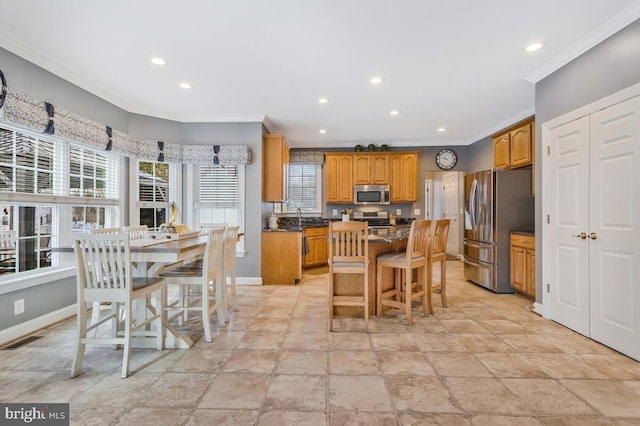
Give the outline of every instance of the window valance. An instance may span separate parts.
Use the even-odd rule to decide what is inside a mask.
[[[248,145],[187,145],[140,139],[102,124],[63,110],[57,111],[53,105],[36,100],[29,96],[6,87],[3,77],[2,103],[0,103],[0,117],[7,121],[50,134],[60,136],[91,147],[149,161],[201,164],[237,165],[250,164],[250,151]]]
[[[290,150],[290,164],[318,164],[322,165],[324,162],[324,153],[321,151],[306,151]]]

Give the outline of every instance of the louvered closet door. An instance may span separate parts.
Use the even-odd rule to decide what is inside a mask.
[[[589,232],[596,239],[589,239],[590,251],[590,337],[634,358],[640,360],[640,96],[591,114],[590,175],[590,223]]]

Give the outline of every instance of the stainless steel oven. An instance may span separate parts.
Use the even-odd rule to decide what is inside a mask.
[[[389,185],[354,185],[354,205],[390,205],[390,190]]]

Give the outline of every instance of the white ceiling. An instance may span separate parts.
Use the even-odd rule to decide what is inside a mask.
[[[0,46],[131,112],[185,122],[263,121],[273,132],[284,133],[293,147],[350,147],[358,143],[387,143],[392,146],[451,145],[469,144],[534,113],[534,83],[640,16],[640,0],[271,0],[120,0],[98,1],[58,0],[0,0]],[[545,43],[540,51],[528,53],[523,49],[534,40]],[[167,62],[162,68],[150,63],[151,56],[162,56]],[[375,87],[368,82],[372,76],[382,76],[384,83]],[[177,87],[182,80],[192,84],[190,91]],[[325,96],[330,102],[321,106],[316,100]],[[388,114],[394,108],[401,112],[396,117]]]

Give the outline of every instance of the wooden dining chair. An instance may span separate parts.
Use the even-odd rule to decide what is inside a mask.
[[[93,303],[92,312],[92,317],[91,319],[92,323],[96,323],[99,319],[102,310],[111,310],[111,304],[97,301]],[[111,235],[123,233],[122,228],[118,227],[111,227],[109,228],[95,228],[89,230],[89,234],[94,235]],[[124,316],[125,312],[120,312],[121,318]],[[97,335],[97,330],[94,331],[94,336]]]
[[[144,330],[145,336],[155,337],[157,350],[164,349],[164,329],[162,321],[165,294],[164,279],[157,277],[133,278],[128,235],[120,234],[107,234],[83,235],[76,238],[73,245],[77,264],[77,306],[76,351],[71,371],[71,377],[78,376],[82,367],[86,344],[123,345],[122,379],[129,375],[131,340],[134,332],[153,324],[156,330]],[[99,303],[106,302],[111,304],[111,314],[95,322],[87,323],[87,303]],[[110,320],[112,328],[111,337],[89,337],[88,332],[97,328]],[[141,300],[146,308],[139,310],[144,317],[135,317],[134,301]],[[125,315],[120,316],[118,311],[120,307],[124,309]],[[155,295],[155,306],[150,302]]]
[[[344,222],[329,222],[329,289],[328,296],[330,331],[333,331],[334,311],[336,307],[359,307],[363,310],[365,329],[368,333],[369,295],[369,284],[368,233],[368,222],[348,221]],[[362,276],[362,285],[354,284],[354,289],[336,291],[334,278],[334,274],[357,274]]]
[[[447,308],[446,293],[446,249],[448,236],[448,232],[450,224],[450,219],[441,219],[433,223],[433,234],[431,247],[429,271],[429,283],[431,288],[428,292],[428,301],[430,314],[434,313],[432,301],[432,293],[436,292],[440,293],[442,306]],[[433,272],[433,265],[440,262],[440,282],[437,284],[433,284],[432,274]]]
[[[118,227],[111,227],[109,228],[95,228],[90,230],[89,233],[92,234],[118,234],[122,232],[122,228]]]
[[[413,324],[412,315],[412,304],[414,300],[421,301],[425,318],[429,316],[429,310],[427,297],[428,279],[428,255],[432,234],[431,220],[414,220],[411,225],[406,251],[383,254],[377,257],[376,286],[377,316],[383,315],[385,305],[397,309],[404,309],[409,326]],[[383,268],[393,268],[395,272],[393,282],[393,287],[383,290]],[[417,280],[413,281],[414,275]]]
[[[147,238],[149,234],[147,225],[132,225],[123,227],[123,231],[128,235],[130,240],[136,240],[143,239]]]
[[[223,274],[223,265],[225,229],[221,228],[210,229],[202,262],[194,262],[182,265],[164,272],[160,276],[166,280],[167,285],[179,285],[181,289],[177,300],[170,304],[167,302],[166,311],[177,311],[176,316],[169,318],[170,322],[177,318],[183,318],[182,314],[200,310],[206,342],[212,342],[211,319],[212,312],[217,312],[219,326],[224,328],[226,317],[224,297],[225,286]]]

